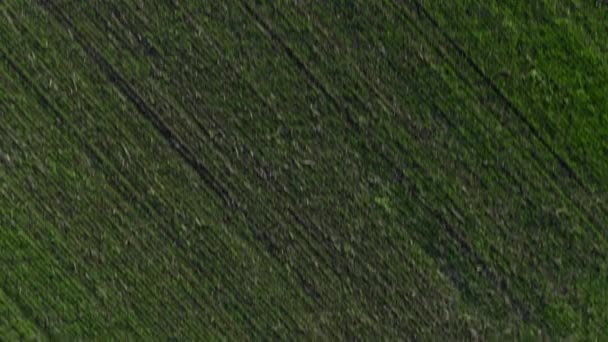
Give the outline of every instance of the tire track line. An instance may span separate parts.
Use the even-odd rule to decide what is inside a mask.
[[[53,106],[48,103],[49,102],[44,102],[46,107],[49,108],[53,109]],[[89,154],[94,157],[98,154],[94,152],[91,154],[90,152]],[[83,141],[84,146],[87,147],[88,147],[88,143],[85,141]],[[33,89],[37,89],[34,85],[30,84],[30,85]],[[118,191],[121,192],[122,192],[121,188],[119,186]],[[59,118],[63,119],[60,115],[56,113]],[[127,199],[131,197],[129,196],[123,196]],[[49,212],[49,214],[53,215],[54,214],[53,212]],[[71,124],[69,123],[65,123],[69,126]],[[44,98],[42,100],[46,101]]]
[[[269,241],[267,236],[259,229],[258,229],[256,224],[252,224],[248,214],[245,214],[250,224],[253,228],[254,232],[254,236],[258,239],[262,241],[266,245],[268,245]],[[295,320],[287,312],[283,312],[283,317],[290,319],[293,325],[296,325]],[[268,249],[274,257],[278,257],[276,253],[277,248],[272,245]],[[298,276],[301,281],[304,282],[305,277],[300,274],[299,270],[296,270]],[[174,110],[178,110],[175,107]],[[267,305],[271,305],[268,302]],[[310,289],[310,286],[307,287]],[[232,291],[235,292],[237,291]]]
[[[311,77],[314,79],[308,81],[314,86],[321,85],[324,90],[319,89],[324,95],[328,96],[333,105],[339,110],[347,115],[348,118],[352,118],[352,113],[347,109],[340,105],[336,97],[330,93],[320,80],[319,81],[305,64],[287,44],[270,27],[253,9],[244,3],[242,7],[246,7],[251,16],[257,21],[259,20],[258,26],[267,36],[281,47],[289,52],[287,53],[290,58],[295,58],[295,63],[307,77]],[[384,159],[398,169],[395,159],[391,158],[386,154],[382,153]],[[442,224],[440,224],[448,229],[453,230],[457,229],[454,226]],[[348,120],[354,128],[359,129],[358,125],[352,120]],[[397,317],[398,315],[391,304],[387,302],[387,303]],[[467,244],[460,246],[465,249],[472,249]],[[457,240],[461,244],[466,241],[462,239]],[[386,277],[382,275],[385,283],[388,283]],[[419,163],[416,167],[423,169]],[[483,269],[492,269],[486,266],[485,265]],[[365,102],[359,99],[360,104]],[[454,230],[453,234],[458,235]],[[476,258],[477,261],[482,259]],[[429,207],[424,208],[429,210]]]
[[[423,35],[429,44],[434,47],[435,51],[450,64],[451,68],[455,71],[460,79],[469,87],[471,91],[474,91],[474,85],[459,71],[451,60],[447,58],[446,53],[437,46],[433,46],[432,42],[417,24],[416,25],[406,12],[402,14],[407,18],[406,20],[416,27],[414,28]],[[597,226],[600,226],[595,218],[588,213],[579,209],[579,211],[582,216],[586,216],[588,220]],[[400,109],[390,105],[382,96],[378,97],[383,100],[393,111],[403,114]],[[377,94],[381,94],[370,82],[366,82],[368,86]],[[540,172],[544,173],[549,172],[538,165],[538,158],[536,158],[537,163],[535,165]],[[569,196],[565,196],[568,201],[575,207],[579,207],[579,205],[572,200]],[[441,111],[442,116],[446,122],[451,123],[451,121],[445,113],[446,112]],[[354,66],[356,71],[365,79],[365,75],[361,72],[356,64]],[[396,67],[389,62],[389,63],[395,72],[399,73]],[[404,9],[397,5],[393,4],[398,10],[404,11]],[[460,132],[466,142],[471,140]],[[557,176],[552,172],[553,179],[557,180]],[[488,128],[484,125],[484,130],[489,133]],[[513,138],[515,134],[511,129],[507,129],[512,133]],[[534,157],[535,151],[531,151],[532,157]],[[554,187],[558,188],[556,184],[552,184]],[[322,33],[324,28],[320,28]],[[485,147],[485,143],[480,145]],[[477,179],[483,182],[481,178]],[[326,32],[323,33],[328,36]]]
[[[509,178],[511,178],[514,182],[518,183],[522,183],[521,182],[516,180],[514,175],[509,172],[508,170],[504,170]],[[529,205],[533,205],[529,198],[528,198],[524,196],[523,198],[525,202],[529,204]],[[459,75],[465,83],[469,85],[471,88],[471,84],[464,78],[463,79],[461,75]],[[448,122],[450,121],[446,114],[444,112],[442,115]],[[436,49],[440,54],[441,55],[445,57],[443,53],[440,49],[436,48]],[[578,208],[578,205],[570,200],[570,202],[575,206],[573,207]],[[587,215],[579,211],[583,218]],[[486,128],[484,124],[484,128],[487,132],[487,126]],[[517,276],[517,278],[522,279],[521,276]],[[589,219],[591,220],[593,219],[587,216],[588,220]],[[508,270],[507,268],[507,273],[512,273]],[[499,255],[498,251],[495,252]],[[458,70],[455,71],[458,73]],[[559,194],[559,190],[557,190],[558,192]],[[482,146],[484,146],[483,143]],[[564,196],[561,197],[564,198]],[[542,168],[541,171],[542,173]]]
[[[466,239],[459,233],[457,228],[449,223],[441,214],[427,205],[425,205],[425,209],[435,217],[441,216],[439,223],[446,228],[464,250],[469,252],[473,257],[474,265],[481,265],[487,279],[495,279],[496,287],[504,291],[500,284],[506,283],[503,277],[486,264],[485,260],[476,252],[473,249]],[[289,48],[291,52],[287,55],[297,57],[295,53],[288,46],[276,33],[273,32],[267,35],[272,38],[280,40],[280,45]],[[300,61],[297,64],[301,67],[307,68],[305,74],[310,77],[310,76],[315,77],[312,72],[306,66],[304,62]],[[529,311],[521,302],[519,306],[523,312],[519,312],[524,316],[527,316]],[[385,154],[384,158],[395,167],[398,167],[393,158]],[[424,169],[420,163],[414,160],[415,165],[413,165],[421,170]],[[260,25],[268,31],[271,27],[265,23]],[[312,84],[322,84],[322,82],[317,80]],[[385,103],[384,106],[390,108],[393,107]],[[257,14],[253,18],[260,18]],[[338,105],[339,110],[343,108]],[[372,88],[372,92],[377,93]],[[333,102],[338,102],[335,98]],[[364,103],[364,101],[359,100],[359,102]],[[384,100],[383,96],[379,99]],[[365,82],[369,86],[369,82]],[[513,296],[509,296],[515,300]],[[328,91],[323,93],[329,93]]]
[[[554,171],[548,170],[542,165],[535,151],[524,148],[530,155],[529,157],[533,159],[536,170],[545,176],[553,179],[554,180],[550,183],[553,188],[554,193],[572,205],[584,221],[592,226],[598,227],[602,227],[602,225],[591,212],[590,214],[587,208],[583,207],[570,196],[568,196],[558,184],[559,177]],[[433,43],[433,42],[425,32],[415,23],[406,10],[395,4],[394,6],[401,10],[402,13],[406,20],[416,27],[416,30],[420,32],[420,34],[424,36],[429,45],[434,46],[435,51],[445,60],[448,62],[451,68],[457,75],[468,87],[473,93],[475,92],[474,87],[470,81],[459,71],[454,62],[447,57],[447,53]],[[511,134],[512,137],[516,138],[517,136],[512,128],[506,127]],[[602,233],[602,231],[598,230],[602,239],[606,240],[608,233]],[[484,124],[484,130],[489,133],[488,129]],[[443,115],[446,120],[448,120],[447,116]],[[489,109],[493,112],[495,110]],[[503,126],[505,125],[501,122]],[[485,146],[485,144],[480,145]]]
[[[291,206],[287,206],[287,213],[294,219],[296,223],[312,232],[317,232],[324,236],[320,238],[314,233],[313,237],[322,244],[326,243],[323,241],[329,241],[329,238],[323,233],[324,231],[314,222],[306,220]],[[257,158],[253,157],[254,161],[259,165],[255,169],[257,175],[261,179],[276,192],[280,192],[287,195],[292,201],[295,201],[294,195],[286,191],[284,186],[277,184],[272,180],[260,173],[258,169],[260,167],[264,167]],[[246,78],[247,87],[259,98],[263,101],[266,107],[272,110],[272,106],[267,103],[266,99],[262,97],[252,84]],[[331,264],[330,259],[320,255],[324,254],[316,249],[309,241],[309,246],[318,258],[328,264]],[[197,28],[198,26],[192,17],[187,13],[185,13],[189,22],[193,27]],[[244,147],[252,156],[255,155],[250,148],[244,145]],[[300,279],[306,278],[300,274],[299,274]],[[304,236],[300,234],[305,240],[310,240]],[[242,133],[246,136],[248,134]],[[175,3],[174,6],[178,6]]]
[[[241,207],[238,202],[234,201],[230,196],[230,200],[229,202],[230,204],[231,202],[233,209],[235,205],[236,207],[239,211],[243,213],[243,214],[247,219],[247,221],[252,222],[247,213],[241,209]],[[79,35],[81,34],[72,27],[72,31],[75,35]],[[117,73],[112,69],[110,73],[110,76],[114,76],[115,77]],[[290,317],[292,319],[291,320],[295,322],[291,316],[287,315],[286,317]],[[305,277],[301,275],[300,276],[301,279],[305,279]],[[103,59],[104,58],[99,55],[99,58]],[[271,247],[269,250],[276,249]],[[95,50],[94,53],[98,54],[97,50],[96,52]],[[97,61],[99,61],[95,58],[92,58]],[[146,105],[142,100],[143,105]],[[149,107],[146,106],[146,111]],[[83,44],[83,48],[84,46],[86,51],[86,48]],[[179,142],[182,144],[183,144],[180,140]],[[159,118],[159,120],[161,120],[162,121],[163,120]],[[236,291],[232,291],[235,293],[236,293]],[[109,67],[111,68],[111,64]],[[252,226],[256,226],[258,225],[254,225]],[[70,21],[67,19],[66,19],[66,20]],[[86,52],[89,53],[89,51]],[[126,94],[127,96],[129,95],[127,94]],[[140,97],[139,100],[141,100]],[[260,330],[258,329],[257,329],[258,331]],[[319,296],[314,296],[317,297]]]
[[[114,68],[103,56],[97,49],[87,42],[80,32],[71,22],[67,16],[52,2],[43,1],[42,5],[51,14],[58,19],[61,24],[73,34],[75,39],[83,48],[86,53],[97,63],[110,80],[135,106],[138,110],[157,130],[170,146],[173,149],[181,156],[183,160],[195,170],[208,187],[213,190],[229,209],[234,209],[236,202],[223,185],[216,181],[207,168],[198,159],[190,149],[162,118],[158,113],[154,110],[141,98],[137,92]]]
[[[295,202],[295,196],[284,189],[286,188],[283,184],[275,183],[272,178],[267,177],[258,170],[268,168],[254,155],[262,153],[258,149],[256,153],[246,145],[242,145],[246,150],[246,152],[252,155],[253,160],[256,164],[255,172],[259,178],[263,180],[266,184],[272,188],[273,192],[281,192],[289,197],[293,201]],[[277,111],[275,107],[268,103],[268,102],[251,83],[250,80],[245,78],[244,80],[247,86],[247,89],[253,93],[268,109]],[[292,207],[288,207],[288,209],[291,213],[294,219],[306,222]],[[193,27],[198,29],[199,27],[191,16],[186,12],[186,14],[188,21]],[[242,134],[246,137],[252,140],[248,133],[241,128],[239,128]],[[231,64],[233,71],[237,77],[241,77],[235,67]],[[215,126],[222,127],[215,119],[211,118]],[[308,223],[303,223],[301,224],[312,231],[312,229]],[[202,130],[204,128],[200,122],[196,122]],[[317,230],[321,233],[324,231],[317,226]],[[329,239],[326,235],[322,238],[328,241]],[[179,6],[173,2],[176,8]],[[194,117],[194,112],[190,114]],[[318,240],[319,242],[323,242],[322,240]]]
[[[197,120],[195,113],[190,113],[199,129],[204,130],[206,129],[199,120]],[[267,181],[269,180],[257,169],[260,167],[264,167],[259,163],[255,169],[257,176]],[[218,150],[222,150],[222,146],[220,146],[217,142],[212,139],[211,142]],[[295,216],[299,215],[290,207],[288,209],[291,214]],[[172,105],[171,105],[174,111],[179,112],[183,112],[183,110],[176,108]],[[217,127],[221,126],[212,118],[210,118],[215,126]],[[271,185],[272,189],[276,192],[277,188]],[[265,239],[263,236],[259,238]],[[265,234],[258,232],[258,234]],[[252,152],[249,149],[248,152]],[[255,160],[260,162],[257,159]],[[267,184],[271,184],[269,183],[267,182]]]
[[[566,196],[567,201],[571,203],[579,212],[582,217],[586,217],[589,221],[587,222],[594,222],[597,226],[597,220],[594,220],[593,216],[591,216],[587,213],[582,212],[577,204],[573,202],[570,198]],[[451,127],[455,127],[454,125],[444,112],[441,109],[440,112],[445,121],[451,125]],[[466,84],[472,89],[473,87],[471,83],[465,78],[456,70],[457,74],[462,80]],[[436,51],[445,58],[445,54],[442,50],[435,47]],[[510,174],[509,170],[503,170],[508,173],[508,177],[512,179],[516,179],[514,175]],[[460,133],[468,143],[471,140],[465,135],[463,135],[461,131]],[[389,60],[389,63],[395,72],[399,72],[396,67],[391,64]],[[391,106],[392,110],[395,112],[400,112],[399,109]],[[482,178],[477,177],[477,180],[484,184],[485,184]],[[543,168],[538,168],[541,173],[545,172]],[[483,127],[485,131],[487,131],[487,127],[484,125]],[[469,170],[471,169],[465,164],[464,166]],[[531,203],[529,199],[525,198],[528,203]],[[523,183],[519,180],[517,180],[516,183]],[[453,63],[452,65],[448,58],[448,60],[454,69]],[[485,147],[485,144],[480,145]],[[417,29],[419,32],[420,30],[418,27]],[[362,76],[364,79],[365,77],[363,74]],[[559,190],[557,190],[558,195],[559,194]],[[321,29],[322,33],[323,31],[322,27]],[[325,33],[326,37],[327,35],[326,31]],[[388,103],[387,106],[390,106]],[[555,184],[552,185],[555,187]]]
[[[31,82],[29,78],[4,50],[3,48],[0,52],[2,52],[2,56],[5,61],[10,68],[15,71],[20,78],[34,91],[34,95],[45,104],[50,108],[54,108],[47,101],[45,97],[41,94],[38,88]],[[30,320],[44,333],[47,338],[50,338],[51,334],[49,329],[45,326],[38,322],[30,315]],[[95,298],[93,289],[83,284],[83,288],[88,291],[91,298]],[[57,265],[63,265],[56,257],[52,257],[52,261],[53,259]],[[31,310],[25,310],[25,305],[19,304],[22,311],[28,312]],[[38,248],[42,255],[42,250]],[[63,269],[61,266],[59,269]],[[35,196],[37,194],[32,194]]]
[[[279,46],[295,64],[300,71],[304,74],[313,87],[317,89],[338,109],[346,115],[346,118],[352,127],[359,129],[358,123],[354,120],[349,111],[345,111],[343,107],[338,100],[328,89],[312,72],[296,54],[290,46],[280,37],[276,33],[265,20],[260,17],[246,1],[240,0],[239,3],[254,20],[259,29],[272,41],[279,45]]]
[[[306,221],[292,209],[289,209],[290,213],[293,215],[297,222],[298,222],[302,225],[306,225],[306,227],[310,227],[306,224]],[[321,228],[317,225],[315,225],[316,229],[316,231],[318,231],[322,232]],[[331,264],[329,261],[328,264]]]
[[[503,101],[506,105],[520,120],[530,130],[537,140],[541,142],[542,146],[551,154],[583,190],[591,195],[590,189],[584,183],[580,177],[569,163],[555,151],[538,130],[508,96],[500,88],[491,77],[487,75],[480,65],[476,63],[473,59],[449,34],[446,30],[442,28],[436,20],[418,0],[401,0],[403,1],[412,2],[418,11],[422,13],[443,36],[444,38],[452,47],[482,78],[486,83]]]
[[[153,125],[187,164],[191,166],[208,187],[217,194],[228,208],[234,210],[238,204],[222,184],[215,180],[208,170],[194,155],[194,154],[177,135],[163,120],[138,94],[133,87],[120,76],[109,62],[93,47],[87,43],[85,38],[81,34],[71,23],[69,19],[57,8],[52,4],[46,4],[45,8],[58,19],[72,33],[84,50],[101,68],[111,81],[136,107]],[[252,323],[245,314],[244,319],[246,324],[253,328]],[[232,292],[238,296],[238,292]],[[191,261],[186,263],[190,265]]]
[[[44,105],[45,107],[49,109],[54,113],[56,118],[57,118],[67,126],[76,131],[72,125],[58,110],[41,92],[37,86],[23,72],[15,63],[12,63],[13,68],[28,86],[34,90],[35,94]],[[120,175],[113,165],[112,165],[103,159],[102,154],[79,135],[77,135],[85,150],[85,154],[95,162],[100,165],[107,165],[118,174]],[[126,201],[133,199],[132,193],[136,193],[129,181],[122,180],[127,184],[126,188],[111,180],[107,179],[107,180],[116,191],[123,196]],[[51,215],[56,214],[46,206],[45,208],[49,213]],[[143,209],[149,213],[147,214],[153,215],[147,207]],[[144,255],[141,249],[137,248],[140,254]],[[59,190],[62,187],[55,183],[55,184]]]
[[[20,74],[26,84],[35,92],[42,104],[48,109],[55,114],[56,117],[67,126],[72,128],[71,123],[67,122],[64,116],[58,112],[56,108],[49,101],[29,79],[26,75],[21,73],[21,70],[16,69],[16,72]],[[101,165],[106,164],[98,151],[84,140],[79,137],[80,140],[87,156],[93,160],[96,164]],[[122,195],[127,202],[133,198],[124,187],[109,179],[107,180],[117,193]],[[53,211],[49,206],[43,206],[42,210],[46,212],[51,216],[56,216],[57,212]],[[42,197],[39,196],[35,191],[30,194],[35,198],[37,198],[39,203],[43,203]],[[95,293],[94,288],[93,288],[83,283],[84,288],[88,289],[91,294]],[[139,247],[135,247],[138,252],[142,255],[146,255]],[[63,188],[59,183],[54,182],[55,187],[59,189]],[[149,208],[143,208],[150,216]],[[69,261],[68,263],[60,263],[60,265],[70,265]],[[79,261],[78,265],[83,268],[83,264]],[[91,298],[96,298],[92,294]],[[139,333],[134,328],[134,332]],[[110,169],[114,169],[111,165]],[[74,255],[74,259],[77,259]]]
[[[587,223],[591,223],[593,225],[599,227],[601,226],[598,222],[593,215],[590,214],[571,198],[568,196],[564,196],[564,193],[559,191],[559,187],[553,182],[552,185],[556,194],[561,195],[560,197],[568,202],[578,211],[582,218],[588,220]],[[436,48],[437,51],[445,58],[444,53],[440,49]],[[524,198],[527,204],[532,204],[529,198]],[[544,168],[537,166],[542,174],[549,171],[543,172]],[[553,173],[553,178],[557,181],[557,176]],[[455,68],[453,64],[452,67],[458,74],[459,72]],[[509,172],[509,177],[512,178],[514,177]],[[532,156],[534,156],[536,152],[532,151]],[[463,76],[459,75],[462,80]],[[470,83],[467,82],[470,88]],[[537,162],[538,165],[538,158],[536,158]],[[581,185],[580,182],[576,184]]]
[[[112,184],[119,193],[121,193],[126,200],[132,199],[130,192],[136,193],[129,181],[125,180],[115,168],[110,164],[110,168],[119,175],[119,177],[131,190],[126,190],[121,186],[117,184],[119,183]],[[94,147],[90,146],[86,140],[82,140],[85,151],[89,157],[93,158],[99,165],[107,164],[105,160],[101,157],[99,153]],[[49,103],[47,99],[39,93],[38,95],[42,96],[41,98],[48,108],[55,110],[53,106]],[[144,205],[144,210],[148,212],[148,214],[153,215],[150,210],[156,212],[155,210],[151,209]],[[66,121],[62,114],[56,113],[58,118],[64,122]],[[31,84],[29,85],[35,90],[38,88]],[[66,123],[67,125],[71,127],[71,123]],[[50,212],[51,216],[54,212]],[[189,264],[188,260],[185,261]],[[162,217],[160,221],[163,221]],[[17,70],[18,72],[21,70]],[[113,183],[112,181],[109,183]],[[160,215],[159,213],[156,214]]]

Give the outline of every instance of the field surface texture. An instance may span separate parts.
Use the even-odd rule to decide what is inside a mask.
[[[41,1],[0,0],[0,340],[209,340],[353,340],[606,340],[608,329],[608,4],[590,0],[537,1],[519,0],[188,1],[182,0]]]

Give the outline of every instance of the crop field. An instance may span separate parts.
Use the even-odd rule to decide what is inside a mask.
[[[516,0],[240,1],[132,0],[90,1],[0,0],[0,340],[295,340],[605,340],[608,336],[608,4],[589,0],[537,1]]]

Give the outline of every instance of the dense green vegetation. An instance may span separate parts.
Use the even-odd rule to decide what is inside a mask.
[[[8,0],[0,5],[0,339],[206,339],[219,336],[230,340],[270,338],[385,339],[602,339],[608,337],[608,100],[608,6],[592,1],[268,1],[44,1]]]

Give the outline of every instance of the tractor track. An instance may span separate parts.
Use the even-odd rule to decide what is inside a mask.
[[[98,153],[95,149],[88,151],[89,156],[94,157],[98,163],[105,164],[104,160],[97,157]],[[127,199],[132,197],[131,193],[133,192],[131,191],[127,191],[125,192],[121,190],[122,186],[118,186],[117,189],[119,192],[123,193],[123,196]],[[90,148],[89,144],[85,141],[84,140],[83,146],[87,148]],[[58,114],[57,118],[63,120],[64,120],[63,116]],[[234,294],[238,297],[240,296],[237,292],[232,293]],[[186,264],[190,264],[189,260],[185,260]],[[19,72],[20,72],[19,68],[15,69]],[[42,100],[46,101],[46,99],[42,97]],[[192,269],[197,269],[193,265]],[[202,306],[202,303],[199,303],[199,306]],[[248,317],[244,316],[247,321]],[[48,101],[44,103],[46,103],[49,105]],[[35,86],[34,89],[38,89]],[[50,108],[54,108],[51,105]],[[118,173],[120,179],[120,173]],[[74,33],[74,31],[70,32]],[[70,124],[67,125],[70,126]]]
[[[87,43],[85,39],[62,11],[53,4],[44,2],[43,6],[63,25],[71,32],[85,51],[100,67],[110,80],[136,107],[153,125],[171,146],[183,159],[189,165],[193,168],[209,188],[215,191],[229,209],[238,211],[243,215],[249,226],[254,228],[254,236],[265,245],[268,251],[276,257],[277,248],[253,222],[244,208],[229,192],[224,186],[216,180],[205,166],[195,157],[193,153],[182,140],[163,120],[161,116],[157,113],[139,96],[137,92],[113,67],[94,47]],[[306,277],[296,268],[295,272],[309,295],[317,302],[321,299],[315,289],[306,281]],[[245,317],[252,327],[249,318]]]
[[[272,30],[271,26],[267,23],[247,4],[243,3],[243,7],[245,7],[252,17],[259,21],[259,28],[272,40],[276,42],[281,47],[287,51],[287,55],[291,58],[295,58],[294,62],[308,78],[312,77],[311,85],[322,87],[321,92],[327,96],[338,110],[343,113],[346,112],[347,118],[352,118],[350,111],[345,107],[339,105],[340,102],[329,92],[322,82],[318,80],[314,74],[281,37]],[[493,270],[481,256],[476,253],[464,237],[464,233],[459,231],[454,225],[450,224],[441,213],[434,210],[428,205],[424,205],[425,210],[433,215],[448,232],[461,247],[465,251],[473,257],[472,263],[481,267],[487,279],[494,279],[495,287],[504,291],[506,290],[502,284],[506,284],[501,275]],[[529,316],[529,311],[524,304],[511,296],[514,303],[514,307],[524,319]],[[400,169],[394,158],[382,152],[383,158],[395,168]],[[348,120],[357,131],[359,127],[353,119]],[[414,167],[421,169],[425,168],[414,159]],[[386,107],[391,108],[388,104],[384,103]]]

